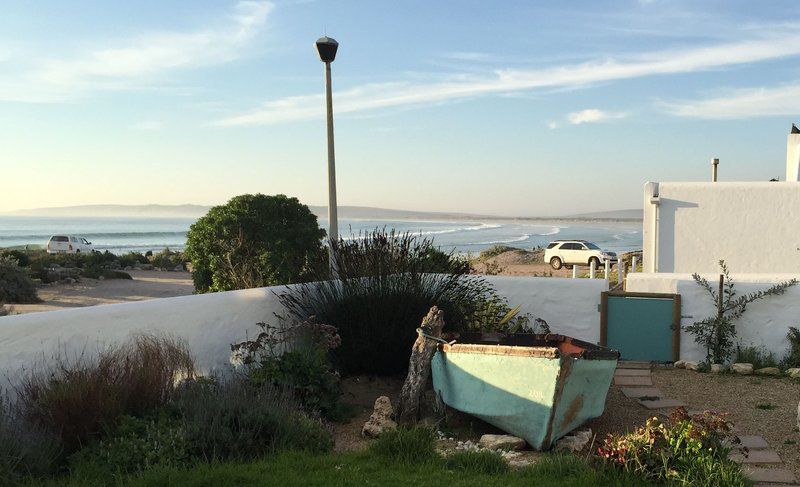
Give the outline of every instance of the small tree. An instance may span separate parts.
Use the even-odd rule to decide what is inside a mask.
[[[706,279],[695,273],[692,276],[696,283],[705,289],[714,302],[717,309],[716,315],[694,323],[686,327],[687,331],[695,336],[695,341],[706,348],[706,360],[712,363],[724,363],[729,359],[735,345],[736,331],[734,321],[743,315],[748,304],[771,295],[780,295],[785,293],[786,289],[798,283],[795,279],[777,284],[765,290],[743,295],[738,297],[727,266],[724,260],[720,260],[719,265],[722,272],[719,277],[719,285],[716,291]]]
[[[190,227],[187,239],[186,254],[192,263],[192,274],[197,292],[213,292],[293,283],[301,281],[311,265],[318,260],[322,249],[321,242],[326,233],[319,226],[315,215],[295,198],[279,195],[247,194],[232,198],[227,204],[214,207]]]

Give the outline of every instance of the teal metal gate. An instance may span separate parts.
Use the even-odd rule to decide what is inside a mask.
[[[651,361],[664,362],[679,360],[680,334],[680,294],[671,294],[604,292],[601,296],[601,344],[619,351],[623,360]]]

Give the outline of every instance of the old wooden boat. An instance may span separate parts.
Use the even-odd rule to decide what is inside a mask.
[[[530,446],[538,450],[547,450],[560,438],[587,421],[602,414],[619,355],[616,351],[561,335],[487,334],[461,334],[454,343],[440,345],[432,363],[432,375],[434,388],[448,406],[477,417],[511,434],[525,439]]]

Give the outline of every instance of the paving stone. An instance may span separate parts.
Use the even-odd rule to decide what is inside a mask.
[[[730,459],[736,462],[746,464],[772,464],[783,463],[777,453],[771,450],[752,450],[747,453],[746,457],[743,453],[737,452],[733,452],[729,455]]]
[[[633,361],[619,361],[617,367],[619,369],[651,369],[651,362]]]
[[[656,388],[640,387],[624,387],[620,389],[624,395],[629,398],[640,398],[644,397],[659,398],[659,399],[664,396],[663,392]]]
[[[770,484],[792,484],[796,482],[796,479],[793,473],[787,469],[777,468],[750,467],[746,469],[746,473],[749,478],[755,482],[758,482]]]
[[[751,450],[762,450],[769,449],[769,445],[761,436],[751,435],[739,435],[740,444],[736,447],[743,448],[747,448]]]
[[[639,403],[643,406],[648,409],[669,409],[676,408],[681,406],[685,406],[685,403],[679,400],[675,399],[667,398],[662,399],[652,400],[639,400]]]
[[[620,377],[614,377],[614,385],[625,386],[652,386],[653,384],[650,376],[624,376]]]
[[[649,376],[651,373],[651,371],[647,369],[616,369],[614,376]]]

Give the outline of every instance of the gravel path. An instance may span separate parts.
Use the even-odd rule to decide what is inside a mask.
[[[767,441],[770,447],[778,453],[788,469],[800,479],[800,433],[796,430],[798,401],[800,400],[800,382],[789,378],[742,376],[730,374],[707,374],[684,370],[666,370],[654,369],[652,375],[655,386],[662,390],[666,395],[686,401],[690,409],[711,409],[721,412],[729,412],[737,433],[744,435],[760,435]]]

